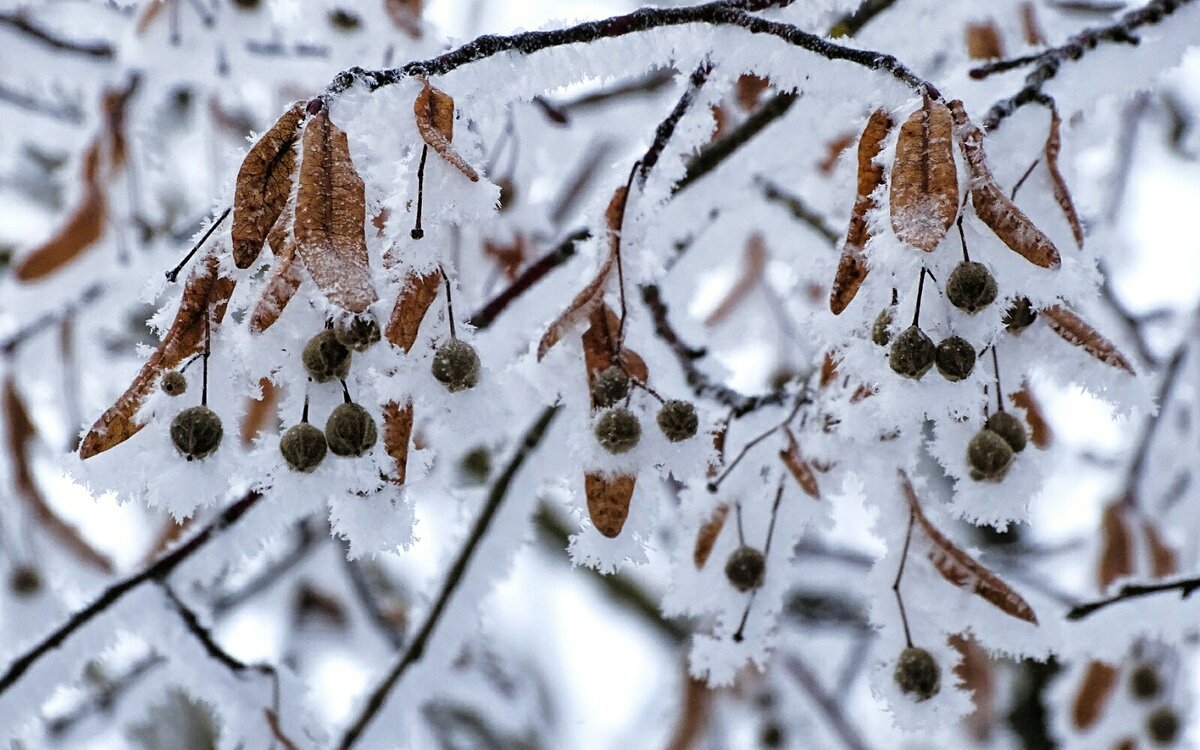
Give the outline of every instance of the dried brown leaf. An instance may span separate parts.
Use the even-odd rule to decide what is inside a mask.
[[[991,736],[996,720],[995,694],[996,690],[994,675],[990,659],[977,640],[970,636],[954,635],[949,640],[950,644],[961,656],[961,662],[953,669],[965,689],[971,692],[974,709],[965,719],[966,726],[975,741],[981,744],[986,742]]]
[[[524,234],[518,233],[508,243],[495,240],[485,240],[483,244],[483,254],[495,260],[497,265],[509,281],[515,280],[526,259],[527,252]]]
[[[297,254],[297,248],[289,212],[285,211],[278,218],[268,237],[268,241],[275,255],[275,262],[270,275],[249,317],[249,329],[252,334],[258,334],[268,329],[280,316],[302,282],[301,262]]]
[[[1157,578],[1172,576],[1178,572],[1178,561],[1176,552],[1163,538],[1154,524],[1147,519],[1143,524],[1143,532],[1146,540],[1153,576]]]
[[[711,327],[721,323],[740,306],[761,281],[766,268],[768,254],[762,234],[754,233],[748,238],[743,257],[742,274],[729,291],[726,296],[705,319],[705,325]]]
[[[472,182],[479,181],[479,175],[451,145],[453,134],[454,106],[453,98],[426,82],[414,102],[414,113],[417,129],[425,143],[445,160],[461,172]]]
[[[1124,504],[1119,500],[1108,505],[1102,514],[1101,525],[1102,542],[1097,571],[1097,582],[1103,592],[1113,581],[1131,575],[1134,570],[1134,545],[1132,533],[1126,516]]]
[[[801,455],[799,446],[792,431],[786,427],[783,431],[787,441],[786,449],[780,451],[780,458],[802,489],[809,495],[815,499],[820,499],[820,489],[812,468],[808,461]]]
[[[1023,34],[1026,43],[1032,46],[1041,46],[1046,44],[1045,37],[1040,27],[1036,14],[1034,2],[1028,1],[1022,4],[1021,9],[1021,18]]]
[[[1050,177],[1053,194],[1071,228],[1073,236],[1078,247],[1082,248],[1084,240],[1083,229],[1064,178],[1061,173],[1058,162],[1061,146],[1061,119],[1056,109],[1052,109],[1049,132],[1044,147],[1044,153],[1047,169]]]
[[[297,100],[250,149],[240,167],[235,187],[231,233],[235,265],[239,268],[248,268],[258,256],[269,232],[282,214],[290,196],[297,159],[295,148],[298,127],[305,114],[305,103]]]
[[[635,486],[636,477],[628,475],[609,477],[594,473],[587,473],[585,477],[585,489],[589,514],[593,523],[600,533],[609,538],[614,538],[619,535],[628,516],[630,502]]]
[[[1030,430],[1030,440],[1034,446],[1044,449],[1048,447],[1052,440],[1052,431],[1038,402],[1028,384],[1024,383],[1020,390],[1009,395],[1012,403],[1025,411],[1027,424]]]
[[[761,95],[770,85],[769,79],[752,74],[742,74],[738,79],[735,89],[735,97],[740,107],[746,112],[750,112],[757,108]]]
[[[249,446],[257,435],[267,427],[275,412],[279,394],[277,389],[270,379],[265,377],[260,379],[261,398],[256,399],[252,398],[248,399],[245,411],[241,422],[240,437],[243,444]]]
[[[103,235],[107,219],[107,200],[100,183],[101,159],[99,140],[92,142],[84,156],[82,166],[83,187],[78,204],[54,234],[24,257],[13,270],[18,281],[29,282],[39,280],[51,274],[78,257],[81,253],[94,245]]]
[[[978,60],[985,60],[1001,58],[1004,56],[1002,39],[998,28],[992,21],[968,24],[966,30],[966,37],[968,54],[971,59]]]
[[[1100,718],[1117,684],[1118,670],[1102,662],[1092,660],[1088,665],[1072,706],[1072,721],[1077,730],[1083,731],[1093,726]]]
[[[824,157],[818,162],[818,169],[827,176],[833,172],[842,153],[855,142],[855,132],[849,131],[838,135],[826,144]]]
[[[951,114],[944,103],[926,97],[921,109],[913,113],[901,127],[897,143],[895,160],[891,176],[890,203],[892,227],[898,238],[907,244],[928,252],[936,248],[957,216],[959,201],[957,174],[953,153]]]
[[[914,489],[906,474],[901,472],[902,487],[913,515],[932,543],[930,558],[938,572],[953,585],[971,591],[1012,617],[1037,624],[1036,614],[1021,596],[992,572],[959,548],[932,525],[923,512]]]
[[[389,17],[397,28],[415,39],[420,39],[422,35],[421,17],[423,5],[423,0],[384,0],[384,7]]]
[[[700,569],[704,567],[711,553],[713,547],[723,527],[729,512],[729,504],[723,503],[716,507],[710,516],[698,530],[693,553],[693,560],[696,568]]]
[[[399,295],[384,333],[388,341],[406,353],[409,352],[418,334],[420,326],[430,306],[437,296],[442,276],[438,270],[422,275],[410,272],[406,278],[403,291]]]
[[[825,388],[836,381],[839,371],[838,359],[835,355],[833,350],[829,350],[823,356],[819,379],[818,383],[820,388]]]
[[[894,125],[892,118],[881,108],[872,113],[860,138],[857,152],[858,164],[856,196],[845,241],[830,294],[830,309],[835,315],[841,313],[853,299],[868,274],[864,251],[870,238],[870,231],[867,219],[868,212],[876,208],[875,192],[884,180],[884,168],[874,161],[881,151],[884,140]]]
[[[391,480],[398,485],[405,485],[407,474],[407,461],[414,417],[412,402],[400,406],[396,401],[388,401],[383,408],[384,432],[384,446],[387,453],[393,460],[395,468]]]
[[[1041,310],[1052,330],[1070,344],[1077,346],[1099,361],[1122,370],[1130,374],[1135,374],[1132,365],[1112,343],[1074,313],[1061,305],[1054,305]]]

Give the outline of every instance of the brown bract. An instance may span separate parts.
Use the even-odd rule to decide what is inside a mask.
[[[291,193],[297,160],[295,148],[297,130],[305,112],[303,101],[298,101],[253,145],[241,164],[235,187],[231,233],[235,265],[239,268],[248,268],[258,256],[269,233],[284,211]]]
[[[479,175],[452,146],[454,113],[454,105],[453,98],[426,82],[414,102],[414,113],[417,129],[425,143],[472,182],[479,181]]]
[[[589,515],[597,530],[606,537],[613,538],[619,535],[627,518],[631,499],[635,486],[635,476],[625,475],[608,477],[595,473],[587,473],[585,477],[585,490]]]
[[[998,59],[1004,56],[1003,45],[999,30],[993,21],[967,24],[966,37],[968,54],[971,59],[978,60]]]
[[[590,326],[581,337],[588,382],[592,381],[595,376],[614,365],[620,365],[632,379],[644,383],[649,380],[648,369],[643,358],[631,349],[621,349],[618,338],[619,320],[614,311],[606,304],[602,304],[589,315]]]
[[[327,108],[322,110],[309,118],[304,130],[294,230],[298,253],[314,282],[330,302],[352,313],[361,313],[378,298],[371,280],[365,236],[365,186],[355,169],[350,154],[346,134],[330,121]]]
[[[884,181],[884,167],[875,161],[882,149],[883,142],[894,125],[892,118],[882,109],[877,109],[870,117],[859,141],[858,152],[857,191],[846,238],[832,286],[830,298],[830,309],[836,315],[841,313],[853,299],[868,273],[864,251],[871,236],[867,216],[870,211],[876,208],[875,192]]]
[[[259,379],[259,385],[262,394],[261,398],[247,398],[246,407],[241,421],[240,436],[243,445],[250,446],[257,435],[268,426],[275,415],[279,395],[279,391],[269,378],[264,377]]]
[[[768,255],[763,236],[756,232],[749,237],[745,247],[742,264],[742,274],[724,298],[704,321],[706,326],[714,326],[728,318],[745,300],[761,281],[767,265]]]
[[[784,464],[805,493],[815,499],[821,499],[820,489],[811,465],[801,454],[798,442],[790,429],[785,427],[783,431],[787,441],[786,449],[780,451],[780,457]]]
[[[1058,162],[1061,149],[1061,119],[1056,109],[1052,109],[1049,131],[1044,147],[1044,154],[1054,196],[1071,228],[1073,236],[1078,247],[1082,248],[1084,239],[1082,226],[1069,191],[1060,170]]]
[[[394,401],[388,401],[383,408],[384,434],[384,446],[387,453],[393,460],[394,472],[390,478],[396,485],[402,485],[406,482],[407,468],[407,460],[414,416],[412,402],[406,403],[402,406]]]
[[[1156,578],[1161,578],[1173,575],[1178,572],[1178,558],[1176,553],[1162,537],[1154,523],[1146,519],[1142,526],[1149,554],[1152,575]]]
[[[1092,661],[1088,665],[1072,706],[1072,720],[1076,730],[1086,730],[1095,724],[1100,717],[1116,685],[1118,673],[1117,669],[1102,662]]]
[[[1051,329],[1067,342],[1079,347],[1097,360],[1131,374],[1136,374],[1129,360],[1111,342],[1073,312],[1061,305],[1054,305],[1041,310]]]
[[[1030,431],[1030,442],[1035,446],[1043,449],[1049,446],[1052,440],[1052,432],[1039,404],[1028,384],[1024,383],[1018,392],[1010,394],[1010,398],[1015,406],[1025,410],[1027,423]]]
[[[275,256],[274,266],[259,298],[249,316],[249,331],[254,334],[263,332],[277,320],[302,282],[301,263],[298,256],[292,221],[293,204],[289,202],[289,208],[279,215],[268,236],[268,241]]]
[[[1134,570],[1134,555],[1133,538],[1126,514],[1125,504],[1118,500],[1108,505],[1104,510],[1101,521],[1101,529],[1102,541],[1097,570],[1097,582],[1102,592],[1115,580],[1130,576]]]
[[[384,334],[388,341],[406,353],[410,350],[418,334],[420,326],[440,287],[441,275],[437,270],[423,275],[410,272],[405,280],[404,288],[398,297],[387,325]]]
[[[990,737],[997,718],[995,705],[996,681],[988,654],[975,638],[968,635],[957,634],[949,638],[950,645],[961,655],[961,661],[954,669],[954,673],[959,679],[963,688],[971,693],[974,706],[972,713],[967,716],[964,723],[972,736],[978,743],[985,743]]]
[[[921,109],[913,113],[901,127],[897,142],[895,161],[891,176],[890,203],[891,223],[896,236],[907,244],[928,252],[937,247],[956,217],[959,203],[957,172],[953,156],[951,115],[946,105],[937,100],[926,98]]]
[[[693,553],[694,566],[698,569],[703,568],[711,554],[712,549],[723,527],[729,512],[729,504],[723,503],[716,507],[710,516],[698,530]]]

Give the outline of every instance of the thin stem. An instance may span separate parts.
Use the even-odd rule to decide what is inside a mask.
[[[739,546],[745,546],[745,541],[742,517],[742,506],[739,500],[735,505],[735,515]]]
[[[618,278],[620,311],[617,338],[617,351],[620,352],[624,347],[624,337],[627,315],[627,308],[622,256],[622,239],[620,235],[623,231],[625,210],[632,196],[630,194],[634,177],[640,165],[636,162],[631,169],[628,177],[626,187],[625,200],[622,205],[622,215],[620,221],[622,232],[614,239],[615,257]]]
[[[418,190],[416,216],[414,228],[411,230],[410,235],[414,240],[421,240],[424,236],[424,231],[422,227],[423,203],[424,174],[428,150],[428,145],[423,145],[417,174],[418,182]]]
[[[309,423],[309,400],[310,402],[309,394],[306,387],[306,391],[303,406],[301,423]]]
[[[906,641],[908,647],[913,647],[913,643],[902,596],[900,592],[900,586],[904,571],[912,535],[915,518],[915,514],[910,511],[910,515],[898,570],[892,588],[897,601]]]
[[[1127,584],[1121,587],[1116,594],[1106,598],[1078,605],[1070,609],[1065,616],[1069,620],[1081,620],[1099,610],[1123,601],[1169,591],[1178,591],[1182,600],[1188,598],[1191,594],[1200,589],[1200,578],[1188,578],[1179,580],[1150,584]]]
[[[969,263],[970,259],[963,226],[963,212],[960,210],[958,218],[956,222],[960,239],[964,261]],[[896,304],[894,300],[892,304]]]
[[[339,383],[340,383],[343,391],[344,403],[352,403],[352,399],[348,390],[348,388],[345,379],[339,379]]]
[[[443,267],[439,263],[439,271],[443,278],[446,291],[446,299],[447,315],[451,338],[457,340],[452,299],[452,285]]]
[[[778,512],[784,492],[784,479],[781,475],[781,478],[774,501],[773,505],[763,554],[766,559],[769,555],[772,541]]]
[[[806,391],[798,394],[793,408],[784,420],[763,432],[744,445],[740,452],[716,479],[709,483],[708,488],[709,492],[714,493],[718,490],[720,485],[751,449],[792,421],[804,405],[812,402]]]
[[[922,266],[919,277],[919,279],[916,302],[914,307],[913,326],[919,326],[919,318],[923,293],[924,281],[926,273],[926,268]]]
[[[744,639],[744,630],[748,622],[748,617],[759,590],[755,589],[750,592],[750,596],[746,604],[738,627],[732,636],[733,641],[741,643]]]
[[[180,262],[177,266],[165,274],[168,281],[172,283],[176,282],[179,274],[183,268],[214,232],[231,212],[232,207],[227,207],[211,226],[210,226]]]
[[[1005,410],[1004,406],[1003,393],[1001,385],[1000,374],[997,351],[997,345],[994,343],[990,346],[993,365],[995,386],[998,412],[1002,412]]]
[[[205,346],[202,355],[203,360],[201,406],[207,406],[208,392],[208,379],[209,361],[211,350],[211,331],[210,324],[211,310],[207,310],[204,318],[205,324]]]
[[[1040,157],[1034,160],[1014,185],[1010,194],[1010,199],[1015,200],[1018,191],[1029,177],[1040,162]]]

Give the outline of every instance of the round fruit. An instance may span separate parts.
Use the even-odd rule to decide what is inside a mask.
[[[14,567],[10,574],[10,589],[19,596],[26,597],[36,594],[41,589],[41,577],[35,568],[29,565],[21,564]]]
[[[1014,453],[1008,443],[997,433],[987,428],[980,430],[970,441],[967,448],[967,457],[971,470],[971,477],[976,480],[998,481],[1003,478],[1012,461]]]
[[[460,460],[459,471],[466,484],[473,485],[481,485],[486,481],[491,472],[491,455],[485,447],[477,447],[465,454]]]
[[[613,365],[600,372],[593,381],[591,393],[593,402],[596,407],[609,407],[626,398],[630,390],[630,379],[627,373],[621,367]]]
[[[318,428],[305,421],[286,430],[280,440],[280,451],[291,469],[300,472],[311,472],[320,464],[326,454],[328,446],[324,433]]]
[[[332,26],[343,31],[352,31],[358,28],[361,22],[358,16],[347,10],[339,8],[329,12],[329,20]]]
[[[432,375],[452,393],[472,388],[477,384],[480,370],[480,360],[474,348],[469,344],[458,339],[451,339],[438,349],[432,362]]]
[[[726,577],[735,588],[742,592],[747,592],[758,588],[762,585],[765,575],[765,559],[762,552],[754,548],[743,545],[734,551],[727,560],[725,568]]]
[[[345,379],[349,373],[351,358],[351,351],[339,341],[334,331],[327,329],[313,337],[305,346],[302,353],[302,362],[309,376],[319,383]]]
[[[696,434],[698,427],[698,418],[695,408],[691,402],[680,400],[668,400],[659,410],[656,420],[661,432],[672,442],[679,442],[691,438]]]
[[[364,408],[355,403],[344,403],[337,406],[330,415],[326,423],[325,436],[330,451],[339,456],[360,456],[367,452],[377,441],[377,430],[374,420]]]
[[[971,344],[963,338],[956,336],[951,336],[940,342],[936,347],[935,360],[938,371],[946,379],[953,382],[961,381],[969,375],[973,369],[976,359],[976,354]]]
[[[222,421],[212,410],[205,406],[196,406],[184,410],[175,417],[170,428],[171,439],[177,450],[190,461],[206,458],[218,449],[223,435]]]
[[[965,261],[959,263],[951,273],[947,281],[946,290],[947,297],[954,306],[969,313],[975,313],[992,303],[997,295],[997,288],[994,278],[982,263]]]
[[[1171,708],[1163,706],[1150,713],[1146,720],[1146,731],[1152,743],[1159,746],[1167,746],[1175,743],[1179,733],[1180,723],[1178,715]]]
[[[1026,430],[1020,419],[1008,412],[996,412],[986,421],[985,428],[999,435],[1007,443],[1014,453],[1020,452],[1025,448],[1027,441],[1027,435]]]
[[[603,448],[609,452],[615,454],[625,453],[637,445],[640,439],[641,430],[639,421],[632,411],[624,408],[613,408],[604,413],[597,422],[593,432]]]
[[[1157,697],[1162,692],[1162,683],[1157,670],[1150,664],[1140,664],[1131,672],[1129,680],[1129,690],[1137,700],[1150,700]]]
[[[940,692],[940,668],[933,656],[925,649],[910,646],[901,653],[894,672],[894,680],[903,692],[912,696],[919,702],[927,700]]]
[[[334,330],[336,339],[344,346],[354,351],[364,351],[381,340],[381,331],[378,323],[371,315],[355,316],[355,317],[338,325]]]
[[[1033,323],[1037,317],[1037,311],[1027,297],[1020,297],[1013,302],[1004,315],[1002,321],[1010,333],[1018,333]]]
[[[170,396],[177,396],[186,392],[187,386],[187,381],[184,375],[180,371],[172,370],[164,373],[160,382],[160,387],[163,392]]]
[[[889,363],[893,371],[905,377],[919,379],[933,366],[935,359],[935,346],[929,337],[917,326],[913,325],[901,332],[894,341],[889,355]]]
[[[891,338],[890,328],[893,321],[893,317],[891,308],[886,308],[877,315],[871,330],[871,337],[873,342],[881,346],[885,346],[890,342]]]

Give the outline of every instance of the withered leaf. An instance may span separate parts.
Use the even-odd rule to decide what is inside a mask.
[[[422,35],[421,19],[423,0],[385,0],[384,5],[385,10],[396,27],[415,39],[420,39]]]
[[[593,523],[600,533],[609,538],[614,538],[619,535],[627,518],[631,499],[635,486],[636,477],[628,475],[620,475],[611,477],[589,472],[585,477],[585,490],[589,515]]]
[[[722,503],[715,508],[710,516],[698,530],[693,553],[693,561],[697,569],[703,568],[711,554],[712,549],[723,527],[729,512],[729,504]]]
[[[495,260],[500,269],[509,281],[515,280],[526,258],[526,246],[524,234],[517,233],[511,241],[485,240],[483,244],[483,254]]]
[[[1027,423],[1030,430],[1030,440],[1034,446],[1044,449],[1050,445],[1052,438],[1051,429],[1038,402],[1028,384],[1024,383],[1018,392],[1010,394],[1010,398],[1015,406],[1025,410]]]
[[[624,211],[627,191],[626,186],[621,186],[615,191],[606,211],[609,249],[594,277],[551,324],[539,342],[537,358],[539,362],[545,355],[561,338],[564,334],[588,316],[602,301],[606,283],[616,263],[617,255],[620,251],[620,234]]]
[[[1119,500],[1108,505],[1104,510],[1101,521],[1102,542],[1097,572],[1098,587],[1103,591],[1115,580],[1131,575],[1134,570],[1134,553],[1133,538],[1125,512],[1124,504]]]
[[[53,235],[23,258],[14,269],[15,278],[23,282],[35,281],[48,276],[79,256],[82,252],[95,244],[103,234],[107,219],[107,200],[100,182],[101,151],[98,140],[92,142],[84,156],[82,166],[83,187],[78,203],[63,223]]]
[[[279,216],[268,237],[268,241],[275,255],[275,264],[259,298],[249,316],[249,329],[252,334],[258,334],[268,329],[280,316],[302,282],[301,267],[289,212],[285,211]]]
[[[853,299],[868,274],[868,267],[863,254],[870,236],[867,214],[876,207],[875,192],[884,180],[884,168],[874,161],[881,151],[883,143],[894,124],[892,119],[882,107],[871,114],[860,139],[857,152],[858,162],[856,197],[851,216],[847,235],[832,286],[830,298],[830,309],[836,315],[841,313]]]
[[[762,234],[754,233],[748,239],[745,247],[742,264],[742,274],[724,298],[704,321],[706,326],[715,326],[729,317],[757,286],[761,280],[767,264],[767,250]]]
[[[1161,578],[1173,575],[1178,572],[1178,560],[1175,550],[1163,539],[1156,526],[1151,521],[1147,520],[1143,522],[1143,531],[1147,544],[1153,577]]]
[[[1123,354],[1112,343],[1074,313],[1060,304],[1041,309],[1051,329],[1068,343],[1080,347],[1091,356],[1104,363],[1122,370],[1130,374],[1135,374],[1133,367]]]
[[[1041,46],[1046,44],[1045,37],[1041,29],[1036,16],[1036,10],[1033,2],[1027,1],[1021,5],[1021,19],[1023,35],[1027,44],[1031,46]]]
[[[241,164],[235,187],[231,233],[235,265],[239,268],[248,268],[258,256],[269,232],[282,214],[290,196],[297,158],[295,148],[298,127],[305,114],[304,101],[296,101],[252,147]]]
[[[407,461],[414,416],[412,403],[408,402],[402,406],[394,401],[388,401],[383,408],[384,432],[384,448],[394,463],[394,473],[391,478],[396,485],[405,485],[407,474]]]
[[[278,396],[278,390],[269,378],[264,377],[259,380],[261,392],[261,399],[248,398],[245,410],[241,422],[240,437],[243,444],[248,446],[252,444],[254,439],[262,430],[266,428],[275,412]]]
[[[213,326],[222,320],[235,284],[234,279],[220,276],[216,254],[210,254],[192,273],[184,287],[181,303],[173,322],[156,350],[143,366],[129,387],[96,422],[85,436],[80,447],[80,458],[87,459],[120,444],[138,432],[145,425],[135,421],[135,416],[145,397],[156,385],[161,374],[187,357],[200,351],[204,340],[206,315],[211,311]]]
[[[968,54],[971,59],[980,60],[997,59],[1003,57],[1003,44],[999,30],[992,21],[978,23],[967,24],[966,35]]]
[[[1073,236],[1079,248],[1083,247],[1084,238],[1082,226],[1069,191],[1060,170],[1058,160],[1061,149],[1061,119],[1056,109],[1052,109],[1049,131],[1044,147],[1044,152],[1047,168],[1051,182],[1053,194],[1071,228]]]
[[[845,132],[836,136],[826,144],[824,157],[817,164],[818,168],[823,174],[828,175],[832,173],[843,151],[853,144],[855,140],[855,134],[852,132]]]
[[[808,461],[801,455],[799,446],[792,431],[786,427],[783,431],[787,441],[786,449],[780,451],[780,458],[800,486],[807,494],[815,499],[820,499],[820,489],[812,468]]]
[[[901,127],[897,143],[895,160],[891,176],[890,201],[891,223],[896,236],[907,244],[928,252],[936,248],[957,216],[959,201],[957,173],[953,155],[951,114],[943,102],[926,97],[922,107],[911,115]]]
[[[1048,237],[1037,228],[997,185],[988,165],[983,145],[983,132],[968,119],[961,101],[955,100],[949,103],[959,144],[971,175],[970,197],[976,214],[1008,247],[1036,265],[1045,268],[1058,268],[1061,261],[1057,249]]]
[[[444,92],[435,88],[426,81],[421,91],[414,101],[414,113],[417,129],[425,143],[472,182],[477,182],[480,176],[451,145],[453,134],[454,106],[453,98]]]
[[[1094,725],[1100,718],[1117,682],[1118,670],[1114,667],[1099,661],[1091,661],[1088,665],[1072,706],[1072,720],[1076,729],[1083,731]]]
[[[934,566],[945,579],[957,587],[971,591],[1010,616],[1037,625],[1037,618],[1033,610],[1021,596],[997,576],[958,547],[933,526],[924,514],[914,489],[906,474],[902,470],[900,474],[903,490],[914,518],[929,538],[933,545],[929,555]]]
[[[739,76],[735,88],[735,97],[740,107],[747,112],[751,112],[757,107],[762,94],[770,85],[770,79],[747,73]]]
[[[965,721],[966,727],[978,744],[986,742],[990,736],[996,720],[995,697],[996,686],[991,663],[986,652],[975,638],[959,634],[950,637],[949,643],[961,656],[961,662],[953,669],[965,689],[971,692],[974,708]]]
[[[405,280],[404,288],[398,297],[384,333],[388,341],[406,353],[410,350],[418,334],[420,326],[430,306],[437,296],[442,276],[438,270],[423,275],[410,272]]]
[[[304,130],[294,230],[298,253],[315,284],[331,302],[352,313],[361,313],[378,298],[371,280],[365,236],[365,187],[352,162],[346,134],[330,121],[327,108],[310,117]]]

